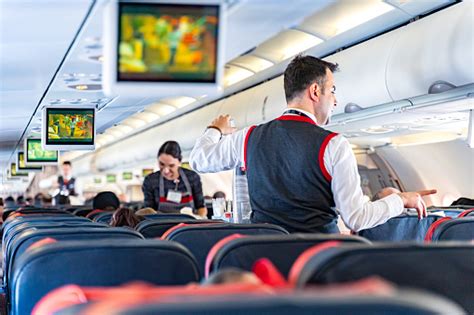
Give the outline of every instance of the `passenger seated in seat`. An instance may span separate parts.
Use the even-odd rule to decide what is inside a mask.
[[[127,208],[118,208],[113,214],[111,220],[109,224],[114,227],[119,227],[126,226],[131,228],[135,228],[136,225],[144,219],[142,216],[139,216],[134,213],[131,209]]]
[[[136,215],[142,216],[147,215],[158,214],[158,212],[154,209],[150,207],[145,207],[147,208],[143,208],[135,212]]]
[[[214,273],[208,278],[203,281],[202,284],[204,286],[208,285],[223,284],[244,284],[242,283],[251,284],[263,284],[261,280],[252,272],[244,271],[237,268],[225,268]]]
[[[117,196],[113,192],[109,191],[99,192],[94,198],[93,201],[93,211],[89,213],[86,217],[88,218],[92,217],[98,213],[108,211],[113,211],[119,208],[120,206],[120,202]]]

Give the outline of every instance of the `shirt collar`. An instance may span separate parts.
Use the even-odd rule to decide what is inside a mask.
[[[297,108],[287,108],[283,113],[283,115],[293,115],[295,114],[287,113],[288,110],[292,110],[300,112],[305,115],[309,118],[314,121],[316,125],[319,125],[317,120],[315,116],[313,114],[301,109]]]

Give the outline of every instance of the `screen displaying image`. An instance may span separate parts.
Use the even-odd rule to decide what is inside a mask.
[[[41,139],[37,139],[27,139],[26,142],[26,163],[39,162],[58,162],[58,151],[51,151],[43,150],[41,144]]]
[[[46,108],[47,132],[46,145],[62,144],[77,145],[83,144],[88,145],[94,145],[94,109],[89,108],[85,109],[73,108],[75,109],[61,108]]]
[[[101,184],[102,182],[102,178],[98,177],[95,177],[94,179],[94,183],[97,184]]]
[[[125,180],[132,180],[133,176],[133,173],[131,172],[123,172],[122,175],[122,179]]]
[[[152,3],[119,3],[119,37],[117,65],[117,81],[150,81],[173,82],[216,82],[216,76],[218,33],[219,5],[195,5]]]
[[[153,173],[154,171],[154,169],[150,168],[145,168],[147,169],[142,169],[142,177],[145,177]]]
[[[116,175],[112,174],[108,174],[107,173],[106,178],[107,183],[116,183]]]
[[[18,170],[30,171],[29,170],[35,171],[42,170],[42,166],[26,166],[25,160],[25,156],[24,152],[18,152],[18,158],[17,160]]]
[[[10,175],[14,177],[15,176],[28,176],[28,173],[21,172],[17,172],[17,170],[16,163],[11,163],[10,166]]]

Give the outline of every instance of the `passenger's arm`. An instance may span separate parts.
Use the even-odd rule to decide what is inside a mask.
[[[235,128],[224,128],[218,124],[217,129],[213,128],[208,128],[201,137],[198,138],[190,156],[190,166],[196,171],[201,173],[216,172],[232,169],[238,166],[242,166],[244,138],[250,128],[245,128],[234,133]],[[230,119],[230,116],[221,116],[218,118],[223,118]]]
[[[149,176],[146,176],[144,180],[142,187],[142,190],[144,194],[144,207],[150,207],[156,210],[157,210],[157,206],[155,201],[154,190],[154,186],[153,188],[152,182]]]

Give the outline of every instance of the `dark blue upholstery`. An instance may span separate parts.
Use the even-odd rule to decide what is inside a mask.
[[[371,241],[388,241],[392,242],[405,241],[418,241],[422,242],[430,225],[441,217],[434,215],[428,215],[428,217],[421,220],[420,221],[416,215],[410,215],[406,214],[401,216],[395,217],[389,220],[385,223],[370,229],[359,231],[358,235],[359,235]]]
[[[40,240],[48,237],[53,238],[58,241],[87,240],[92,241],[110,239],[144,239],[138,232],[125,228],[110,228],[97,225],[98,226],[68,227],[54,227],[47,229],[29,229],[19,234],[12,242],[6,260],[6,268],[4,268],[4,275],[8,284],[11,269],[22,253],[24,253],[29,246]]]
[[[356,280],[375,275],[382,277],[398,285],[426,290],[443,295],[457,302],[471,314],[474,313],[474,245],[464,243],[438,244],[425,245],[403,244],[392,245],[388,244],[381,244],[368,247],[355,245],[351,246],[343,245],[327,249],[310,258],[300,272],[298,280],[298,286],[305,286],[309,284],[322,284],[343,282]]]
[[[268,224],[225,224],[199,225],[192,225],[180,228],[168,235],[167,239],[177,242],[187,247],[197,260],[199,270],[201,277],[204,275],[204,267],[206,258],[209,251],[217,242],[223,238],[236,233],[246,235],[277,235],[288,234],[288,232],[279,226]]]
[[[71,215],[62,216],[32,216],[18,217],[8,221],[3,224],[2,228],[3,234],[2,238],[4,238],[6,234],[8,234],[9,230],[17,225],[29,222],[58,222],[73,221],[92,222],[89,219],[80,217],[71,216]]]
[[[103,212],[98,214],[94,217],[93,221],[101,223],[109,224],[110,221],[113,215],[113,212]]]
[[[199,279],[195,260],[189,252],[180,245],[173,242],[154,240],[122,240],[88,241],[65,241],[43,246],[24,253],[13,267],[12,274],[10,315],[30,314],[33,307],[43,295],[54,289],[67,284],[75,284],[83,286],[115,286],[134,281],[146,281],[153,284],[162,285],[182,285]]]
[[[222,268],[233,267],[245,270],[251,271],[254,264],[259,258],[267,258],[278,268],[280,272],[287,276],[294,262],[299,255],[307,249],[320,243],[333,240],[344,242],[349,242],[358,244],[362,243],[371,244],[366,240],[357,236],[352,236],[337,234],[292,234],[288,235],[265,235],[251,236],[232,240],[221,248],[217,253],[212,262],[211,272]]]
[[[474,240],[474,217],[467,216],[463,218],[459,218],[443,222],[436,228],[433,234],[432,241],[460,241],[465,240],[467,241]],[[474,260],[472,263],[474,264]]]
[[[223,221],[211,220],[196,220],[194,219],[190,220],[186,218],[182,219],[150,220],[145,220],[141,222],[134,228],[146,238],[158,238],[162,236],[168,229],[176,225],[181,223],[190,224],[214,223],[218,223]]]
[[[91,208],[77,208],[79,209],[75,209],[72,213],[77,216],[83,217],[88,216],[86,215],[94,210]]]
[[[336,296],[319,296],[315,293],[311,294],[264,296],[241,295],[235,297],[227,296],[191,298],[179,303],[162,303],[137,306],[120,311],[119,315],[211,315],[293,315],[329,315],[352,314],[377,315],[383,314],[400,315],[462,314],[462,310],[455,304],[448,300],[425,293],[410,291],[402,292],[395,296],[354,296],[350,297]],[[71,314],[72,313],[60,312],[59,315]]]
[[[196,220],[196,218],[190,215],[184,214],[180,214],[176,213],[174,214],[156,214],[144,215],[145,219],[150,220],[169,220],[173,219],[180,220]]]

